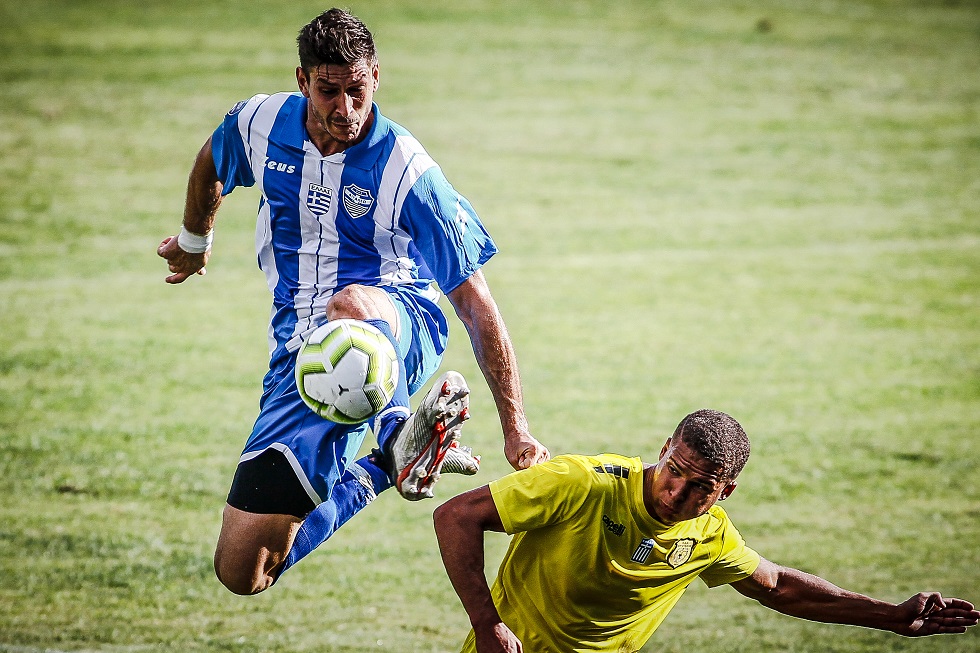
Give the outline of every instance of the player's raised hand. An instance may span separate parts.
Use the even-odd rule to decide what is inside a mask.
[[[206,274],[206,265],[210,254],[210,250],[200,253],[190,253],[185,251],[178,246],[177,236],[169,236],[162,241],[157,250],[158,256],[167,260],[171,274],[164,280],[170,284],[177,284],[181,283],[194,274],[202,275]]]
[[[505,439],[504,452],[508,461],[516,470],[525,469],[537,463],[546,461],[550,459],[550,453],[548,449],[528,433],[524,432],[515,437]]]
[[[973,605],[967,601],[956,598],[944,598],[937,592],[921,592],[898,606],[902,613],[903,619],[894,630],[898,634],[911,637],[945,634],[962,633],[980,621],[980,611],[975,610]]]

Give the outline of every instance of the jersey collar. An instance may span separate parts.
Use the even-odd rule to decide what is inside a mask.
[[[372,107],[373,120],[368,135],[361,142],[345,150],[346,155],[345,164],[363,170],[370,170],[381,155],[390,127],[386,118],[381,115],[378,105],[373,102]]]

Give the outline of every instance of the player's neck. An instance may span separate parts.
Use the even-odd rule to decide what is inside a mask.
[[[306,130],[310,141],[324,157],[340,153],[356,145],[364,140],[370,132],[374,121],[373,113],[369,113],[356,137],[349,140],[340,140],[321,127],[312,117],[307,119]]]
[[[652,491],[656,469],[654,464],[644,463],[643,476],[643,503],[649,516],[659,521],[660,519],[655,510],[655,503]]]

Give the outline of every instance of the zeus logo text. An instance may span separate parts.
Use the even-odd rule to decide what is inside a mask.
[[[296,169],[295,165],[278,162],[268,158],[263,166],[268,169],[289,174],[294,173]]]

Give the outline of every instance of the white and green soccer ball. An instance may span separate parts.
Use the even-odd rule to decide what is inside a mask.
[[[393,397],[398,379],[399,367],[396,353],[389,339],[379,330],[370,324],[352,319],[338,319],[326,323],[314,330],[302,345],[297,355],[295,370],[296,385],[303,400],[315,413],[328,420],[343,424],[360,424],[381,411]]]

